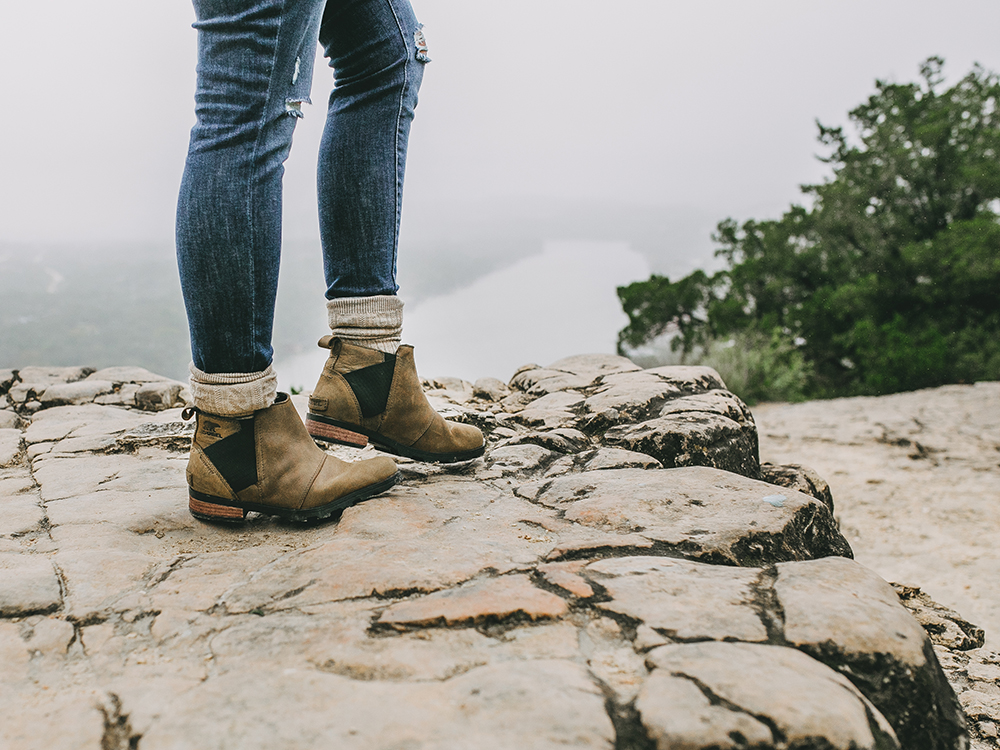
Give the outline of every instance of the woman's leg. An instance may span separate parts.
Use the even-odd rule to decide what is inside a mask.
[[[324,337],[319,345],[330,349],[330,356],[310,400],[307,427],[315,439],[358,445],[371,441],[377,448],[423,461],[454,462],[473,459],[484,453],[483,434],[474,426],[446,421],[432,409],[421,388],[411,347],[399,347],[403,306],[396,295],[396,256],[408,136],[427,55],[423,34],[407,0],[328,0],[319,36],[337,76],[321,148],[318,187],[331,336]]]
[[[178,261],[191,335],[193,357],[191,382],[197,420],[187,471],[190,510],[198,519],[241,522],[251,510],[296,520],[322,519],[387,489],[397,481],[395,463],[385,458],[345,464],[316,448],[288,395],[276,393],[276,379],[271,368],[271,336],[281,239],[281,180],[295,122],[308,95],[322,0],[195,0],[199,46],[197,112],[179,199],[177,219]]]
[[[177,210],[177,255],[192,344],[192,390],[198,406],[216,414],[245,414],[269,406],[275,395],[275,378],[271,369],[271,337],[280,253],[283,167],[303,101],[308,101],[318,28],[323,8],[323,0],[194,0],[198,41],[197,123],[192,131]]]
[[[330,324],[335,334],[392,353],[399,344],[403,305],[396,296],[396,258],[408,137],[424,67],[428,59],[422,31],[408,0],[327,0],[319,37],[334,72],[336,85],[331,95],[318,166],[318,195]]]

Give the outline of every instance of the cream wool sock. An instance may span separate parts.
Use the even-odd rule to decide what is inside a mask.
[[[277,388],[277,377],[270,364],[266,370],[254,373],[207,373],[200,370],[190,363],[190,386],[195,405],[201,411],[219,416],[238,417],[250,416],[256,411],[267,408],[275,402]]]
[[[401,338],[403,303],[397,296],[383,295],[364,297],[340,298],[327,301],[329,324],[333,335],[357,345],[391,354],[395,354],[400,344]]]

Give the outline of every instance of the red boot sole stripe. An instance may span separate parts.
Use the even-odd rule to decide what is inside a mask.
[[[189,508],[192,513],[223,519],[233,519],[240,520],[244,518],[246,514],[242,508],[207,503],[193,497],[189,497]]]
[[[307,427],[310,435],[316,436],[340,443],[361,447],[365,447],[368,443],[368,438],[364,435],[331,425],[325,424],[311,419],[307,419]]]

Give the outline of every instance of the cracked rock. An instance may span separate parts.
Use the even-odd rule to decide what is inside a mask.
[[[653,471],[626,469],[593,471],[556,478],[539,492],[534,502],[558,509],[570,521],[619,533],[634,533],[682,552],[685,556],[736,565],[753,566],[771,562],[835,555],[851,556],[850,547],[838,531],[828,508],[814,498],[789,490],[776,496],[774,486],[704,466]]]
[[[614,409],[616,422],[630,422],[651,417],[651,412],[657,404],[661,404],[668,398],[678,396],[683,393],[679,387],[643,372],[620,374],[606,377],[595,395],[589,397],[586,401],[586,409],[594,415]]]
[[[669,468],[683,466],[710,466],[756,479],[760,472],[756,428],[748,409],[732,395],[722,391],[712,391],[704,394],[677,398],[667,402],[661,410],[659,417],[634,424],[626,424],[611,428],[605,435],[605,442],[609,445],[648,454]]]
[[[507,387],[445,378],[424,385],[436,409],[484,428],[490,443],[485,460],[444,467],[404,461],[406,483],[349,509],[328,523],[300,525],[251,512],[243,525],[205,524],[189,514],[184,470],[191,431],[176,408],[152,413],[137,408],[139,389],[168,389],[156,408],[186,397],[175,382],[133,367],[33,373],[7,429],[19,445],[14,465],[0,471],[0,746],[161,750],[180,747],[497,748],[773,748],[898,747],[883,714],[912,748],[925,747],[918,730],[935,739],[933,749],[965,750],[966,737],[947,711],[950,688],[937,680],[920,627],[868,573],[860,574],[822,496],[820,479],[802,470],[777,486],[734,473],[754,474],[756,457],[754,420],[709,368],[639,368],[622,358],[599,354],[522,368]],[[1000,660],[936,646],[980,737],[988,737],[1000,702]],[[976,628],[912,595],[907,602],[939,644],[971,644]],[[104,382],[113,386],[90,403],[58,407],[38,399]],[[649,452],[611,444],[628,429],[658,435]],[[327,446],[330,454],[353,461],[373,451]]]
[[[809,467],[798,464],[777,465],[770,463],[761,463],[761,480],[769,483],[801,492],[813,496],[825,504],[834,513],[834,503],[831,490],[828,483],[816,472]]]
[[[377,623],[397,628],[427,626],[438,624],[449,626],[499,620],[520,615],[533,620],[560,617],[568,611],[567,604],[562,598],[536,588],[525,575],[514,575],[474,583],[391,605],[379,618]]]
[[[0,467],[5,467],[15,463],[21,452],[22,435],[19,429],[0,429]]]
[[[655,375],[665,381],[676,385],[686,392],[700,392],[718,389],[726,389],[725,385],[718,373],[712,368],[704,366],[685,366],[663,366],[646,370],[647,373]]]
[[[714,640],[767,641],[768,634],[753,606],[755,584],[760,574],[759,570],[734,568],[659,557],[632,557],[606,560],[590,564],[586,569],[587,575],[600,583],[611,600],[597,605],[602,609],[620,614],[641,622],[670,639],[679,641]]]
[[[111,381],[116,387],[125,384],[139,384],[169,381],[171,379],[151,372],[145,368],[129,366],[114,366],[101,369],[89,375],[87,380]]]
[[[935,650],[951,683],[956,689],[959,701],[968,719],[973,740],[972,749],[979,750],[998,747],[997,725],[1000,714],[1000,654],[983,649],[964,651],[936,645]]]
[[[560,360],[545,368],[533,367],[523,369],[517,373],[511,381],[511,387],[526,391],[534,395],[540,395],[570,388],[586,388],[594,384],[602,377],[616,373],[637,371],[641,369],[626,358],[614,355],[578,355]]]
[[[18,381],[9,386],[8,397],[16,404],[23,404],[27,401],[41,397],[49,386],[75,382],[83,379],[93,372],[93,368],[83,367],[27,367],[18,371]]]
[[[901,747],[887,721],[846,678],[801,652],[780,646],[712,642],[663,646],[647,654],[647,665],[655,670],[635,703],[649,734],[659,748],[738,748],[750,746],[763,749],[824,747],[834,750],[884,750]],[[671,710],[676,700],[688,711]]]
[[[157,412],[184,405],[186,401],[181,395],[186,386],[182,383],[169,381],[148,383],[141,385],[134,394],[134,401],[137,408],[147,411]]]
[[[40,397],[43,408],[50,408],[56,406],[90,404],[99,396],[113,392],[114,384],[108,381],[93,380],[87,379],[75,382],[48,386]]]
[[[594,596],[594,590],[584,577],[578,574],[586,564],[583,560],[564,563],[549,563],[538,566],[538,570],[549,584],[557,587],[577,597],[586,599]]]
[[[58,655],[65,654],[75,635],[73,624],[64,620],[50,617],[43,619],[32,626],[32,633],[26,645],[30,651],[42,654],[54,654]]]
[[[918,587],[908,586],[900,584],[892,584],[902,603],[921,625],[934,645],[960,651],[966,651],[984,646],[985,634],[983,629],[969,622],[958,613],[935,602]]]
[[[479,378],[473,385],[473,395],[477,398],[494,402],[499,402],[509,394],[510,388],[502,381],[495,378]]]
[[[353,680],[344,676],[313,671],[292,671],[277,668],[236,670],[195,687],[164,707],[143,736],[142,750],[184,746],[194,736],[202,747],[281,747],[293,750],[330,746],[347,750],[417,746],[431,750],[465,747],[488,747],[542,750],[560,746],[611,750],[615,731],[604,709],[604,696],[582,667],[563,659],[500,663],[479,667],[444,682],[410,683]],[[273,710],[276,699],[296,708],[295,722],[275,721]]]
[[[11,617],[50,612],[58,608],[62,601],[60,584],[50,559],[44,555],[0,553],[0,617]]]
[[[575,424],[576,416],[573,410],[583,404],[583,397],[578,393],[566,391],[555,391],[532,401],[515,416],[515,420],[527,426],[549,430],[564,427],[570,427]]]
[[[18,536],[39,527],[44,517],[44,512],[35,494],[6,494],[6,487],[17,488],[17,484],[9,480],[0,479],[0,537]],[[29,479],[26,489],[32,486]]]
[[[396,488],[392,493],[346,510],[329,541],[287,557],[281,564],[261,572],[254,580],[227,593],[225,601],[230,611],[246,611],[270,605],[287,592],[298,592],[281,600],[278,606],[293,607],[394,592],[433,592],[473,578],[486,568],[498,575],[531,566],[551,551],[556,543],[551,535],[539,533],[537,524],[546,518],[545,512],[520,499],[508,497],[498,503],[498,493],[470,480],[446,479],[429,485]]]
[[[764,748],[774,747],[774,737],[767,725],[745,711],[735,710],[728,705],[715,702],[692,680],[657,669],[647,680],[637,702],[637,707],[653,747],[663,750],[675,748],[725,750],[738,750],[745,747]]]
[[[605,469],[634,468],[651,469],[663,468],[661,463],[654,458],[643,453],[613,448],[602,448],[594,453],[592,457],[587,458],[584,469],[590,471]]]
[[[954,748],[965,733],[964,717],[923,629],[900,602],[893,588],[872,572],[851,560],[829,558],[815,561],[779,564],[774,590],[784,615],[784,637],[788,642],[850,678],[894,726],[903,747]]]
[[[527,475],[539,469],[542,464],[556,455],[550,449],[534,444],[520,444],[501,447],[490,451],[486,463],[492,468],[498,470],[505,475]]]

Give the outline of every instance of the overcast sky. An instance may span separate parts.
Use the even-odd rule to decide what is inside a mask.
[[[426,27],[431,57],[413,132],[407,190],[408,211],[466,201],[551,198],[683,207],[721,219],[776,216],[798,196],[797,185],[822,178],[813,119],[835,124],[872,92],[874,79],[914,80],[921,60],[934,53],[945,57],[951,80],[967,72],[974,61],[1000,70],[1000,4],[994,0],[713,0],[683,3],[666,0],[413,0],[417,14]],[[0,26],[0,86],[4,103],[0,131],[0,242],[115,241],[172,244],[174,200],[192,120],[195,42],[190,4],[182,0],[54,0],[4,4]],[[313,161],[330,80],[329,72],[317,69],[313,105],[298,130],[286,182],[286,233],[306,238],[315,234]]]

